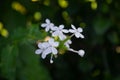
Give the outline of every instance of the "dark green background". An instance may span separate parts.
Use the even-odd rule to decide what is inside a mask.
[[[91,8],[91,5],[95,0],[88,1],[86,0],[67,0],[69,6],[65,7],[61,7],[59,3],[63,1],[64,0],[41,0],[34,2],[30,0],[17,0],[16,1],[26,8],[26,13],[22,13],[18,11],[17,11],[11,7],[12,3],[16,0],[2,0],[0,2],[0,22],[4,23],[4,28],[8,30],[9,34],[9,35],[6,39],[4,36],[0,35],[0,80],[120,80],[120,0],[96,0],[96,1],[97,7],[96,9]],[[54,63],[52,64],[49,63],[49,55],[44,61],[39,55],[35,55],[34,51],[38,48],[36,42],[45,38],[46,34],[44,31],[41,31],[40,24],[47,18],[49,18],[56,25],[64,24],[66,27],[64,28],[70,28],[70,25],[73,24],[77,27],[81,26],[84,30],[83,34],[85,35],[85,39],[76,39],[74,36],[72,39],[73,43],[71,46],[72,48],[77,50],[82,49],[84,49],[86,53],[84,57],[82,58],[76,54],[75,53],[67,52],[66,51],[64,55],[59,55],[58,58],[54,59]],[[40,12],[42,16],[37,21],[34,17],[35,12]]]

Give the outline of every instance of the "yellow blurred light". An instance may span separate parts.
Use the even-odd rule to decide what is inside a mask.
[[[34,19],[38,21],[41,19],[41,13],[39,12],[35,12],[34,15]]]
[[[58,2],[60,6],[60,7],[65,8],[69,7],[68,6],[68,1],[64,0],[58,0]]]
[[[3,27],[3,23],[1,21],[0,23],[0,31],[1,31]]]
[[[120,53],[120,46],[116,47],[116,52],[119,53]]]
[[[47,6],[51,5],[50,4],[50,0],[44,0],[44,3],[43,4]]]
[[[30,0],[33,2],[38,2],[40,0]]]
[[[26,13],[26,9],[23,5],[18,2],[13,2],[12,4],[12,8],[17,11],[21,13],[21,14],[25,14]]]
[[[91,2],[91,8],[94,10],[98,9],[97,8],[97,2],[95,1],[93,2]]]
[[[45,37],[44,41],[47,41],[51,38],[48,36],[46,37]]]
[[[8,31],[7,30],[3,28],[0,33],[2,33],[0,34],[4,37],[8,37]]]

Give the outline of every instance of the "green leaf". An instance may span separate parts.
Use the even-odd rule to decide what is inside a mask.
[[[51,80],[51,78],[47,70],[42,64],[41,62],[40,64],[39,57],[39,56],[34,53],[35,50],[33,46],[28,43],[24,44],[21,44],[16,46],[14,45],[7,45],[3,50],[1,56],[1,68],[3,77],[7,78],[9,80],[17,80],[15,79],[20,80]]]
[[[15,79],[16,73],[16,63],[17,65],[16,60],[18,56],[18,47],[16,46],[11,45],[7,45],[2,51],[1,58],[1,65],[2,75],[4,76],[9,80],[17,80]]]
[[[47,70],[40,62],[39,57],[39,55],[36,55],[34,51],[35,51],[34,47],[32,45],[28,44],[22,44],[22,46],[21,44],[19,48],[20,50],[20,51],[18,63],[19,63],[18,66],[18,79],[23,80],[51,80],[51,79]]]

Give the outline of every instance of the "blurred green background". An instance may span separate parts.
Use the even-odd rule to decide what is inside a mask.
[[[0,80],[120,80],[120,0],[1,0],[0,3]],[[40,24],[43,23],[46,18],[49,18],[56,25],[64,24],[66,27],[64,28],[70,28],[70,25],[73,24],[78,27],[81,26],[84,30],[83,34],[85,35],[85,39],[80,39],[72,38],[73,44],[70,46],[74,49],[78,50],[82,48],[86,51],[86,55],[82,58],[76,54],[70,52],[66,52],[62,55],[59,55],[58,58],[54,59],[54,63],[52,64],[49,63],[49,55],[45,60],[41,59],[41,56],[35,54],[35,50],[37,49],[37,42],[44,39],[47,35],[40,29]]]

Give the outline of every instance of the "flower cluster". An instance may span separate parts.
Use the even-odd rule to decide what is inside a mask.
[[[58,52],[57,48],[58,49],[59,48],[63,49],[63,48],[64,47],[65,49],[69,51],[71,51],[75,53],[76,53],[82,57],[83,57],[85,53],[83,49],[82,51],[82,49],[77,51],[71,48],[70,49],[70,44],[72,44],[71,38],[74,36],[77,38],[84,38],[84,37],[83,33],[82,35],[83,29],[79,27],[80,28],[77,28],[73,25],[71,25],[71,29],[67,30],[68,29],[64,29],[64,25],[55,26],[53,23],[51,23],[49,19],[46,19],[44,24],[43,22],[41,25],[41,27],[45,28],[45,31],[51,33],[51,36],[48,40],[48,41],[38,43],[38,48],[40,48],[36,50],[35,53],[37,54],[41,54],[41,56],[44,60],[48,54],[51,54],[50,63],[53,63],[53,56],[57,56]],[[66,36],[65,33],[72,33],[72,35],[70,36]],[[58,39],[56,40],[55,38],[57,37]],[[60,47],[62,46],[63,46],[63,47]]]

